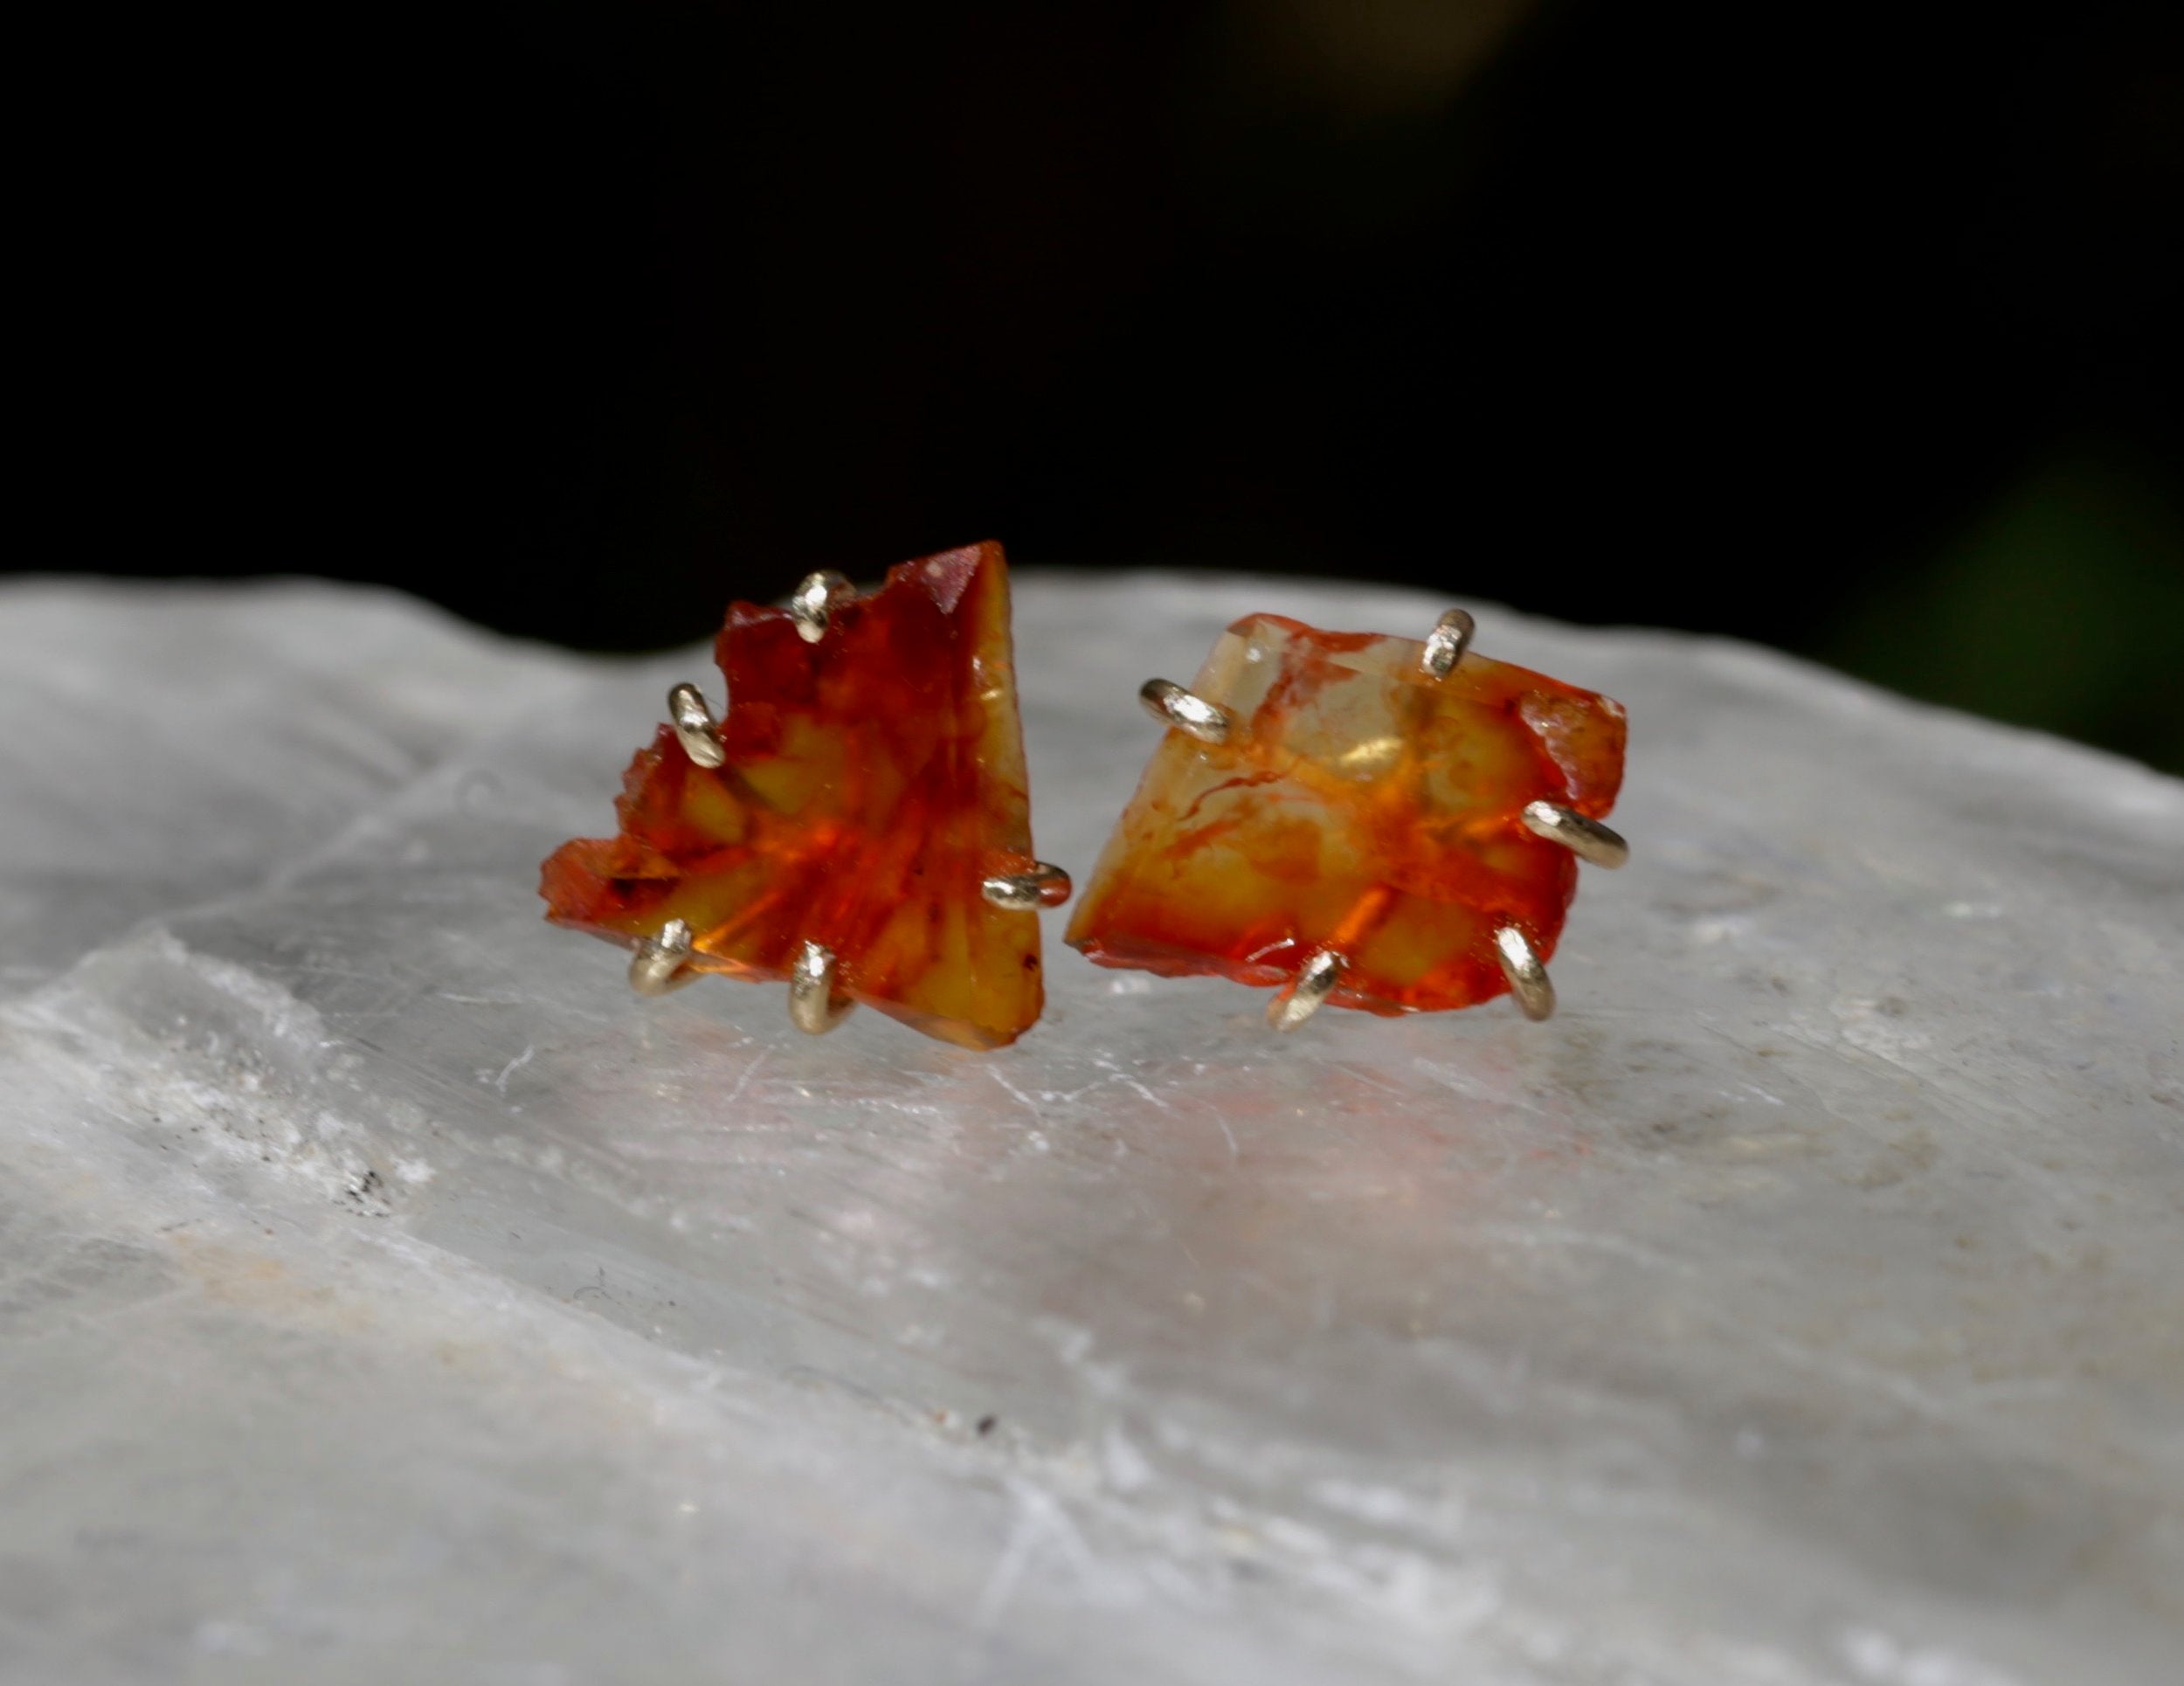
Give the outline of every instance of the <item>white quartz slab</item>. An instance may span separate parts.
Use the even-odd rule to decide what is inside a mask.
[[[1627,871],[1588,874],[1555,970],[1561,1012],[1533,1026],[1507,1005],[1394,1022],[1330,1010],[1289,1039],[1266,1033],[1255,991],[1095,971],[1048,937],[1049,1018],[1014,1049],[972,1055],[866,1013],[823,1040],[798,1035],[774,992],[713,981],[653,1002],[627,994],[619,951],[540,922],[536,862],[566,835],[605,833],[619,770],[700,659],[597,661],[493,640],[396,598],[317,584],[144,588],[24,584],[0,587],[0,1670],[4,1682],[1415,1682],[1990,1686],[2169,1681],[2184,1650],[2184,785],[2083,749],[1918,708],[1765,653],[1669,633],[1577,632],[1480,607],[1480,649],[1617,695],[1632,711]],[[1252,609],[1358,630],[1423,632],[1441,601],[1333,583],[1026,576],[1019,581],[1019,653],[1040,853],[1084,873],[1152,742],[1137,681],[1188,675],[1220,625]]]

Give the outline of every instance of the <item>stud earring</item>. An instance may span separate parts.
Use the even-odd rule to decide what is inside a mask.
[[[1010,1044],[1040,1017],[1044,997],[1037,909],[1068,900],[1068,875],[1033,855],[1026,778],[1013,667],[1007,574],[1001,546],[988,542],[897,565],[879,590],[862,598],[837,573],[810,575],[782,609],[733,605],[715,648],[729,694],[719,717],[694,684],[668,693],[669,722],[631,764],[618,805],[618,836],[567,842],[543,864],[548,919],[633,947],[628,980],[642,994],[662,994],[707,973],[787,984],[791,1019],[805,1032],[824,1033],[861,1002],[947,1042],[983,1049]]]
[[[1095,964],[1170,975],[1211,974],[1277,991],[1268,1014],[1275,1029],[1293,1029],[1326,1003],[1386,1015],[1461,1008],[1508,992],[1533,1019],[1551,1015],[1555,998],[1546,969],[1575,888],[1579,860],[1616,867],[1628,857],[1624,840],[1603,824],[1621,784],[1626,729],[1620,704],[1542,675],[1469,653],[1473,618],[1452,609],[1425,640],[1324,632],[1274,614],[1246,617],[1220,637],[1190,689],[1158,679],[1143,687],[1142,701],[1168,729],[1098,861],[1066,937]]]

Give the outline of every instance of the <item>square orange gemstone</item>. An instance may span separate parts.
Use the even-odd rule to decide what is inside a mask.
[[[695,933],[689,968],[756,980],[784,981],[805,941],[833,951],[845,994],[949,1042],[985,1049],[1011,1042],[1040,1017],[1044,996],[1037,916],[992,905],[981,892],[985,877],[1033,869],[1028,797],[1013,664],[1007,573],[1000,545],[988,542],[897,565],[880,591],[835,607],[823,638],[807,644],[784,610],[736,603],[715,645],[729,700],[720,733],[725,764],[699,767],[668,727],[637,754],[625,776],[615,838],[569,841],[543,864],[549,920],[631,944],[681,918]]]
[[[1385,1014],[1463,1007],[1507,992],[1493,936],[1504,924],[1521,929],[1543,960],[1551,957],[1578,880],[1575,857],[1524,826],[1526,805],[1545,799],[1598,820],[1611,810],[1622,777],[1626,727],[1619,703],[1524,669],[1468,653],[1445,679],[1427,675],[1418,640],[1321,631],[1276,615],[1241,619],[1218,640],[1191,689],[1235,717],[1228,742],[1213,746],[1171,729],[1159,745],[1079,901],[1067,940],[1098,964],[1174,975],[1208,973],[1260,986],[1285,985],[1317,949],[1335,949],[1348,959],[1330,1002]]]

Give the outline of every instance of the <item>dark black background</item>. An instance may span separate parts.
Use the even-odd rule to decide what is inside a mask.
[[[550,1],[409,17],[362,10],[86,26],[64,75],[81,98],[33,169],[59,232],[38,252],[64,295],[34,328],[70,366],[45,407],[44,458],[68,518],[16,566],[157,573],[310,572],[392,583],[504,630],[601,648],[696,639],[733,596],[772,598],[820,565],[868,579],[901,557],[992,536],[1022,564],[1295,570],[1403,582],[1582,621],[1661,623],[1763,639],[1913,690],[2184,766],[2184,442],[2172,329],[2184,206],[2184,8],[2095,2],[2046,10],[1638,6],[1623,0],[1230,0],[1230,3],[781,6]]]

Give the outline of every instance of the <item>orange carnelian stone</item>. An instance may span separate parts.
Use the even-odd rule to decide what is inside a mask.
[[[989,542],[895,566],[877,592],[836,608],[823,639],[805,644],[785,611],[740,603],[731,606],[715,654],[729,687],[721,769],[695,766],[668,727],[634,758],[618,803],[619,836],[567,843],[544,862],[542,888],[550,920],[631,944],[681,917],[695,934],[691,967],[750,979],[784,980],[806,940],[835,952],[844,993],[944,1040],[983,1049],[1011,1043],[1040,1017],[1043,998],[1038,917],[989,905],[980,889],[985,877],[1033,869],[1026,779],[1013,674],[1006,568],[1000,546]]]
[[[1531,800],[1550,799],[1598,819],[1609,812],[1621,779],[1626,720],[1620,704],[1534,673],[1470,654],[1439,681],[1424,674],[1419,641],[1320,631],[1275,615],[1239,620],[1218,641],[1192,688],[1236,717],[1229,743],[1213,747],[1171,729],[1159,746],[1082,896],[1067,939],[1098,964],[1173,975],[1209,972],[1262,987],[1286,985],[1317,949],[1329,946],[1349,958],[1330,1002],[1385,1014],[1464,1007],[1507,991],[1491,937],[1497,926],[1513,922],[1548,958],[1578,881],[1575,857],[1524,829],[1518,816]]]

